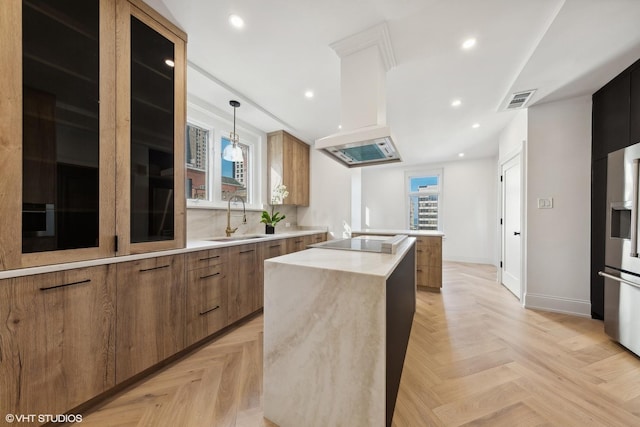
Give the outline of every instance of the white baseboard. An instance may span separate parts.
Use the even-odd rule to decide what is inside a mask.
[[[569,314],[585,317],[591,317],[591,302],[587,300],[582,300],[545,295],[527,293],[524,297],[524,307],[527,308],[560,313]]]

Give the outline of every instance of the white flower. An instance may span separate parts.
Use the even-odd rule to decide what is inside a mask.
[[[284,184],[280,184],[273,188],[271,203],[272,205],[281,204],[282,204],[284,200],[289,194]]]

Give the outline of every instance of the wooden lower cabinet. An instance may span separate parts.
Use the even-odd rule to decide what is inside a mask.
[[[306,245],[326,240],[326,232],[311,235],[200,251],[51,273],[0,280],[0,414],[61,414],[100,394],[263,307],[264,260],[298,250],[306,249]]]
[[[115,314],[116,294],[115,265],[86,268],[0,280],[0,413],[5,414],[60,414],[113,387],[115,383]]]
[[[416,285],[419,290],[423,290],[439,292],[442,287],[442,236],[421,236],[408,234],[412,237],[416,237]],[[362,234],[354,232],[351,237],[365,236],[373,233]],[[389,236],[393,236],[393,234],[382,233],[378,234],[375,235]]]
[[[188,265],[195,266],[207,263],[206,267],[190,269],[187,273],[186,292],[186,328],[185,332],[186,346],[193,344],[210,335],[222,329],[229,324],[228,319],[228,304],[229,276],[230,270],[228,264],[228,248],[202,251],[188,255]]]
[[[184,255],[175,255],[121,263],[117,264],[117,285],[116,382],[119,383],[148,368],[185,348],[184,330],[185,316]]]
[[[260,303],[262,298],[258,280],[258,248],[257,244],[242,244],[244,245],[233,246],[229,248],[228,313],[228,320],[229,324],[234,322],[256,311],[262,307]]]
[[[442,286],[442,236],[418,236],[416,244],[416,280],[418,288],[424,290],[429,290],[438,292]]]
[[[283,255],[286,253],[286,240],[280,240],[264,242],[259,246],[257,267],[258,289],[256,289],[258,296],[258,301],[259,307],[264,307],[264,260]]]

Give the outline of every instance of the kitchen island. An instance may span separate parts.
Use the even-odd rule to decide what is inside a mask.
[[[364,236],[368,235],[391,236],[400,234],[412,236],[416,238],[417,253],[416,256],[416,275],[417,289],[425,291],[440,292],[442,285],[442,242],[444,238],[444,233],[436,230],[410,230],[388,229],[365,229],[361,230],[353,230],[351,236]]]
[[[390,426],[415,309],[415,238],[407,238],[393,254],[313,248],[265,261],[264,307],[264,416],[282,427],[305,426]]]

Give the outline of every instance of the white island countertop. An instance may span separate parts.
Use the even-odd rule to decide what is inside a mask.
[[[267,262],[320,269],[338,271],[386,278],[392,273],[415,241],[415,238],[411,237],[405,240],[398,248],[395,254],[358,251],[350,251],[331,249],[313,248],[270,259]],[[366,236],[370,238],[384,240],[387,236]]]

